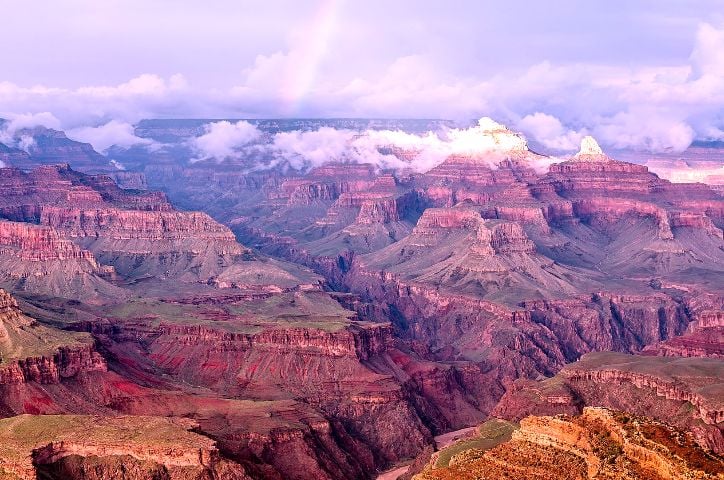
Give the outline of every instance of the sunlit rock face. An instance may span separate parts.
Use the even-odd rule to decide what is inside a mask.
[[[522,135],[509,130],[506,126],[496,122],[488,117],[483,117],[478,122],[477,126],[464,130],[453,130],[448,134],[453,145],[453,151],[458,154],[469,154],[489,152],[498,152],[502,153],[513,152],[524,152],[528,150],[527,141]]]
[[[574,157],[580,158],[586,156],[600,156],[605,155],[595,139],[591,136],[586,136],[582,139],[579,152]]]
[[[459,453],[452,455],[446,465],[440,465],[440,461],[431,461],[422,472],[412,478],[416,480],[470,480],[484,478],[521,478],[541,480],[587,479],[604,478],[620,480],[639,478],[683,478],[714,479],[720,477],[724,468],[720,459],[698,446],[683,432],[673,429],[664,423],[603,408],[585,408],[579,416],[534,416],[523,418],[508,441],[485,437],[477,441],[461,442],[453,447]]]
[[[719,427],[724,416],[724,406],[720,398],[724,385],[722,378],[724,364],[721,360],[712,358],[642,355],[627,355],[608,352],[588,353],[578,361],[565,366],[555,377],[535,382],[520,380],[506,393],[496,407],[494,415],[508,419],[519,419],[531,414],[575,414],[586,406],[603,406],[654,418],[692,432],[694,440],[704,448],[720,453],[724,451],[724,438]]]

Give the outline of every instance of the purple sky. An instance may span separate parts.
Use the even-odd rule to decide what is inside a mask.
[[[475,1],[297,1],[43,0],[4,0],[0,42],[6,46],[0,72],[0,116],[13,119],[17,127],[36,123],[65,128],[101,125],[115,119],[112,130],[127,134],[124,124],[150,117],[212,117],[343,116],[475,118],[486,115],[508,124],[551,148],[569,149],[584,132],[596,135],[604,146],[683,150],[693,139],[724,139],[724,5],[721,0],[701,1]]]

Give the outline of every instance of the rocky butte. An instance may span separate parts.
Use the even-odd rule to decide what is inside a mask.
[[[0,224],[0,478],[130,478],[371,479],[387,468],[412,463],[405,478],[642,478],[715,478],[722,475],[722,321],[724,317],[724,201],[719,191],[703,184],[670,183],[640,165],[610,158],[590,136],[583,139],[579,153],[561,161],[532,151],[523,136],[487,119],[453,141],[477,147],[454,151],[428,172],[332,161],[308,170],[291,168],[280,158],[266,158],[268,168],[248,169],[250,158],[187,162],[187,139],[203,132],[203,123],[158,120],[137,131],[170,142],[159,150],[112,148],[127,171],[106,171],[109,159],[53,130],[29,130],[38,147],[27,152],[7,147],[0,154]],[[417,161],[421,150],[382,147],[380,152],[408,163]],[[291,128],[282,121],[259,121],[270,133]],[[445,434],[462,429],[469,437],[447,446]]]

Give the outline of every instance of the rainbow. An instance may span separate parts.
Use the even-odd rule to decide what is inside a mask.
[[[286,76],[284,80],[281,95],[283,103],[282,110],[289,116],[293,116],[300,112],[304,101],[309,92],[313,90],[316,82],[320,64],[326,55],[330,39],[336,26],[340,4],[340,0],[322,0],[309,26],[304,29],[304,35],[298,39],[298,44],[293,47],[289,54],[289,63]]]

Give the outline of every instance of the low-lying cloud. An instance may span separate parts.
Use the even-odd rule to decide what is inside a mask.
[[[139,145],[151,147],[155,144],[152,140],[136,136],[134,132],[134,126],[129,123],[116,120],[113,120],[103,125],[96,127],[81,127],[69,130],[66,133],[69,138],[79,141],[91,144],[96,151],[101,152],[105,152],[110,146],[128,147]]]
[[[24,131],[38,127],[53,128],[59,128],[61,122],[52,114],[48,112],[40,112],[38,113],[12,114],[7,115],[3,118],[4,122],[0,124],[0,143],[29,152],[31,148],[35,145],[35,141],[31,134]]]
[[[233,123],[226,121],[208,123],[205,127],[205,133],[195,138],[191,142],[191,147],[198,156],[192,161],[198,161],[211,158],[219,160],[238,155],[242,148],[261,139],[262,133],[258,128],[246,121],[240,121]]]
[[[206,133],[192,140],[192,145],[197,154],[195,161],[203,159],[219,161],[230,158],[249,160],[249,168],[259,168],[285,164],[294,169],[304,171],[329,163],[369,163],[381,169],[409,169],[420,172],[425,172],[438,165],[452,155],[476,156],[493,167],[506,155],[512,151],[523,152],[528,149],[525,138],[488,118],[481,118],[475,126],[468,128],[453,128],[422,134],[415,134],[397,130],[368,130],[361,132],[353,130],[324,127],[311,131],[301,131],[279,132],[267,138],[254,126],[243,120],[234,124],[226,121],[211,123],[206,126]],[[533,166],[543,169],[555,159],[544,159]]]
[[[724,185],[724,165],[708,164],[690,165],[683,161],[665,161],[656,160],[645,163],[651,172],[655,173],[660,177],[676,183],[693,183],[698,182],[719,185]]]

